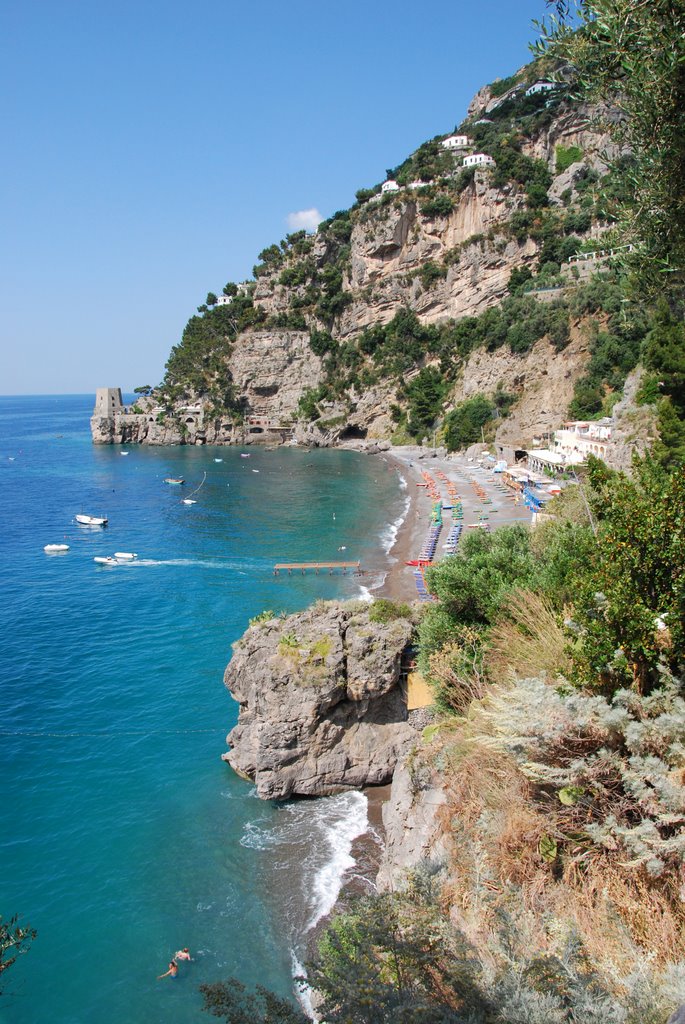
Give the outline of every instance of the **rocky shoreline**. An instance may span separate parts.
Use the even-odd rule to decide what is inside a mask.
[[[464,507],[465,523],[475,519],[480,501],[472,487],[475,483],[499,498],[492,509],[498,524],[524,518],[524,510],[505,501],[475,462],[419,447],[378,451],[375,456],[397,470],[407,488],[408,506],[389,555],[391,562],[383,584],[373,595],[405,604],[401,612],[387,621],[374,621],[373,605],[363,602],[319,602],[296,615],[253,623],[237,643],[224,682],[240,706],[239,721],[227,738],[230,749],[223,757],[238,774],[253,781],[261,799],[322,796],[349,789],[364,790],[374,811],[369,815],[377,837],[358,840],[362,863],[377,876],[373,881],[381,887],[392,888],[403,872],[426,858],[437,862],[445,858],[440,813],[446,798],[439,778],[418,778],[412,768],[412,752],[420,743],[427,712],[407,712],[408,646],[419,609],[412,569],[404,564],[417,555],[430,523],[432,502],[425,489],[422,473],[442,474],[458,486]],[[378,832],[383,832],[382,853],[378,853]]]

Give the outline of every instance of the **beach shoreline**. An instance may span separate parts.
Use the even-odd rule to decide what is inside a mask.
[[[408,500],[407,511],[387,556],[388,564],[383,582],[371,591],[372,596],[402,602],[412,602],[418,599],[413,567],[405,564],[419,556],[430,530],[433,501],[427,493],[423,476],[424,471],[434,477],[440,473],[456,487],[463,509],[463,533],[475,528],[478,522],[485,522],[492,530],[502,525],[518,522],[531,523],[531,514],[525,506],[515,502],[513,492],[503,491],[492,470],[463,455],[449,455],[419,446],[401,446],[382,451],[376,456],[391,465],[406,483]],[[447,516],[435,558],[436,563],[444,557],[442,547],[449,528]],[[441,495],[445,505],[451,504],[442,486]]]

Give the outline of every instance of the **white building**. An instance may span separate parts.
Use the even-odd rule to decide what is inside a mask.
[[[465,135],[452,135],[441,141],[442,148],[449,151],[461,150],[467,148],[471,145],[471,140]]]
[[[398,184],[395,180],[388,180],[382,184],[381,189],[381,194],[386,194],[396,192],[400,190],[400,186]]]
[[[494,159],[489,155],[482,153],[476,153],[468,156],[463,159],[462,164],[463,167],[488,167],[492,168],[496,166]]]
[[[550,473],[554,475],[558,472],[562,472],[566,465],[563,455],[548,449],[533,449],[528,451],[527,458],[529,469],[538,474],[545,475]]]
[[[407,187],[410,189],[414,190],[425,187],[429,187],[435,183],[433,181],[425,182],[420,180],[416,180],[409,183]]]
[[[231,303],[233,297],[222,294],[217,297],[216,305],[218,306],[227,305]]]
[[[604,459],[611,445],[611,420],[606,418],[598,421],[576,421],[565,424],[564,428],[554,432],[554,452],[565,458],[568,465],[576,465],[582,463],[590,453]]]
[[[531,96],[539,93],[553,90],[558,87],[557,83],[546,81],[537,81],[526,90],[525,96]]]

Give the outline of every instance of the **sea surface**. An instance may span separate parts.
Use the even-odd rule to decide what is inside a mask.
[[[237,719],[237,706],[221,682],[233,643],[261,610],[295,612],[318,598],[351,597],[380,582],[406,501],[396,472],[380,458],[332,450],[92,446],[89,433],[93,396],[0,398],[0,636],[0,916],[17,915],[39,932],[30,950],[3,977],[1,1024],[180,1023],[213,1019],[202,1013],[198,984],[236,977],[248,986],[258,982],[284,994],[291,992],[293,965],[302,958],[308,932],[333,905],[343,876],[353,868],[352,841],[367,828],[366,798],[357,792],[308,802],[265,803],[221,761],[226,735]],[[360,559],[370,573],[361,579],[339,575],[273,575],[275,561]],[[188,945],[195,960],[181,966],[179,979],[158,980],[174,951]],[[118,551],[138,552],[134,563],[101,568],[92,559]],[[73,517],[80,512],[110,517],[107,529],[77,526]],[[44,544],[69,543],[65,554],[47,555]],[[163,483],[166,476],[185,476],[184,488]],[[198,487],[193,506],[180,501]]]

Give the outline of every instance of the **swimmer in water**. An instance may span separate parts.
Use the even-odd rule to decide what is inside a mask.
[[[174,956],[174,961],[191,961],[192,958],[189,952],[188,947],[185,947],[181,950],[176,952]]]
[[[176,978],[178,974],[178,966],[175,960],[173,960],[169,963],[169,967],[168,971],[158,977],[158,981],[159,980],[168,976],[172,978]]]

